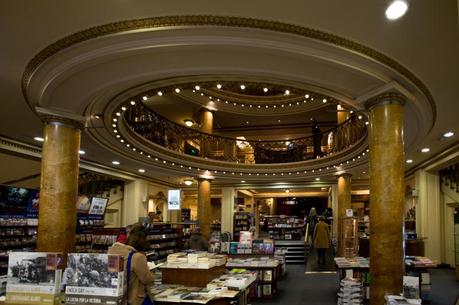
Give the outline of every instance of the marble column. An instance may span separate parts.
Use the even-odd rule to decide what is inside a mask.
[[[198,181],[198,208],[197,213],[200,229],[202,234],[205,238],[209,239],[211,234],[210,223],[211,225],[211,188],[210,184],[211,184],[210,180],[200,178]]]
[[[370,275],[371,279],[370,294],[370,305],[384,304],[384,294],[398,294],[402,292],[403,288],[404,262],[403,243],[404,191],[404,154],[403,131],[403,109],[404,97],[396,94],[383,94],[372,99],[365,104],[369,110],[369,147],[370,199]]]
[[[341,106],[342,105],[337,105],[337,125],[339,125],[341,124],[350,118],[349,112],[344,110],[346,109]]]
[[[200,113],[200,129],[203,133],[212,134],[213,132],[213,113],[207,109],[203,109]],[[201,151],[201,156],[204,157],[210,156],[209,155],[211,151],[210,148],[211,143],[208,139],[204,138],[201,141],[200,149]]]
[[[222,221],[221,228],[222,228],[222,232],[229,232],[233,235],[234,223],[234,202],[235,192],[234,188],[227,187],[223,187],[225,188],[222,188],[222,207],[221,211],[222,215],[221,217]]]
[[[259,238],[260,232],[260,209],[259,202],[258,200],[254,200],[253,206],[254,204],[255,224],[255,234],[254,238]]]
[[[71,123],[54,120],[45,122],[43,136],[44,140],[43,145],[41,165],[40,200],[39,209],[37,250],[41,252],[59,252],[68,253],[75,250],[76,225],[77,220],[76,215],[76,203],[78,191],[79,157],[80,141],[81,131],[79,125]]]
[[[343,174],[338,177],[338,220],[338,256],[344,256],[344,230],[343,221],[346,216],[346,209],[351,209],[351,174]]]

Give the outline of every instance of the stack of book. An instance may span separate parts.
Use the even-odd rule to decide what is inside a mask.
[[[343,257],[337,257],[334,259],[338,268],[369,268],[369,260],[368,258],[360,257],[347,258]]]
[[[395,295],[386,295],[385,298],[385,305],[421,305],[421,300],[419,299],[408,299],[404,297]]]
[[[167,263],[162,267],[169,268],[197,269],[209,269],[216,266],[220,266],[226,264],[226,257],[222,255],[216,255],[212,253],[202,252],[197,252],[187,253],[182,252],[178,253],[174,253],[167,256]]]
[[[338,305],[361,305],[363,301],[362,296],[362,284],[358,281],[353,279],[345,278],[340,282],[340,289],[338,293]]]

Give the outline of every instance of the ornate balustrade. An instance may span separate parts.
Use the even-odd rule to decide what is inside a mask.
[[[134,107],[130,107],[124,114],[125,121],[130,128],[145,139],[174,151],[190,155],[223,161],[253,164],[280,163],[296,162],[325,157],[338,153],[354,145],[365,136],[367,131],[365,121],[354,116],[336,127],[311,136],[287,140],[261,141],[246,139],[242,137],[236,139],[213,134],[204,133],[194,129],[179,125],[156,113],[138,102]]]

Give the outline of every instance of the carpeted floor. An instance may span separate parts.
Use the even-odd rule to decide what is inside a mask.
[[[287,265],[287,275],[279,283],[279,293],[273,299],[261,300],[253,300],[252,305],[263,304],[308,305],[334,305],[338,302],[336,295],[339,284],[338,276],[334,273],[314,273],[311,267],[314,263],[310,263],[309,269],[307,274],[305,274],[305,265]],[[432,287],[432,301],[428,304],[433,305],[453,305],[459,293],[459,283],[455,279],[455,275],[453,269],[437,269],[431,271]],[[327,269],[327,266],[320,268]]]

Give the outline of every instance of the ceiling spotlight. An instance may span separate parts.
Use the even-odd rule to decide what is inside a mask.
[[[163,95],[162,91],[158,91],[157,94],[158,96],[162,96]]]
[[[362,119],[362,116],[360,115],[359,114],[358,119]]]
[[[266,88],[263,88],[263,90],[266,94],[268,92],[268,88],[264,87]]]
[[[305,97],[306,99],[309,98],[309,94],[306,94]]]
[[[193,126],[193,121],[189,119],[185,119],[187,120],[184,120],[186,126],[191,127]]]
[[[249,124],[249,121],[246,121],[246,124]]]
[[[117,125],[116,124],[112,124],[112,126],[116,128]]]
[[[450,131],[448,132],[446,132],[443,136],[443,137],[448,138],[452,137],[453,135],[454,137],[454,132]]]
[[[241,85],[240,86],[241,90],[243,90],[247,87],[243,84]]]
[[[178,93],[180,93],[181,90],[179,88],[175,88],[175,92]]]
[[[288,194],[290,192],[289,189],[287,189],[284,191]]]
[[[426,153],[430,151],[430,148],[426,148],[428,147],[421,149],[421,152]]]
[[[406,163],[411,164],[409,163],[413,163],[413,160],[412,159],[408,159],[407,161],[406,159]]]
[[[195,88],[195,90],[200,90],[200,86],[198,85],[196,85]]]
[[[126,111],[128,109],[124,106],[122,107],[121,108],[122,111]]]
[[[101,117],[101,116],[97,114],[93,116],[95,117],[93,118],[100,119]]]
[[[145,169],[139,169],[138,172],[143,173],[145,173]]]
[[[148,98],[147,96],[143,96],[142,98],[145,102]]]
[[[222,87],[222,85],[221,84],[217,84],[217,86],[215,86],[219,89],[223,88]]]
[[[85,151],[81,150],[79,150],[79,154],[82,155],[86,154],[85,153]]]
[[[117,119],[115,118],[112,119],[114,120],[112,121],[117,122]]]
[[[133,106],[136,104],[135,101],[131,101],[130,104]]]
[[[122,113],[118,112],[114,114],[117,116],[120,116],[121,114]]]
[[[112,164],[115,165],[120,165],[120,162],[118,161],[112,161]]]
[[[40,137],[34,137],[34,140],[40,142],[44,142],[44,138]]]
[[[193,180],[189,179],[185,180],[184,179],[184,184],[188,186],[191,186],[193,184]]]
[[[327,99],[324,98],[322,101],[323,103],[327,103]]]
[[[285,90],[285,95],[289,95],[290,93],[290,91],[289,90]]]
[[[367,121],[366,120],[365,125],[369,125],[369,122]]]
[[[245,180],[241,180],[241,183],[245,183],[246,181]]]
[[[386,10],[385,14],[387,19],[391,20],[395,20],[400,18],[401,17],[407,12],[408,8],[408,3],[404,0],[395,0],[390,4]]]
[[[289,141],[285,141],[285,145],[288,145],[286,146],[290,145],[291,142]]]
[[[320,181],[320,178],[315,178],[316,181]]]

